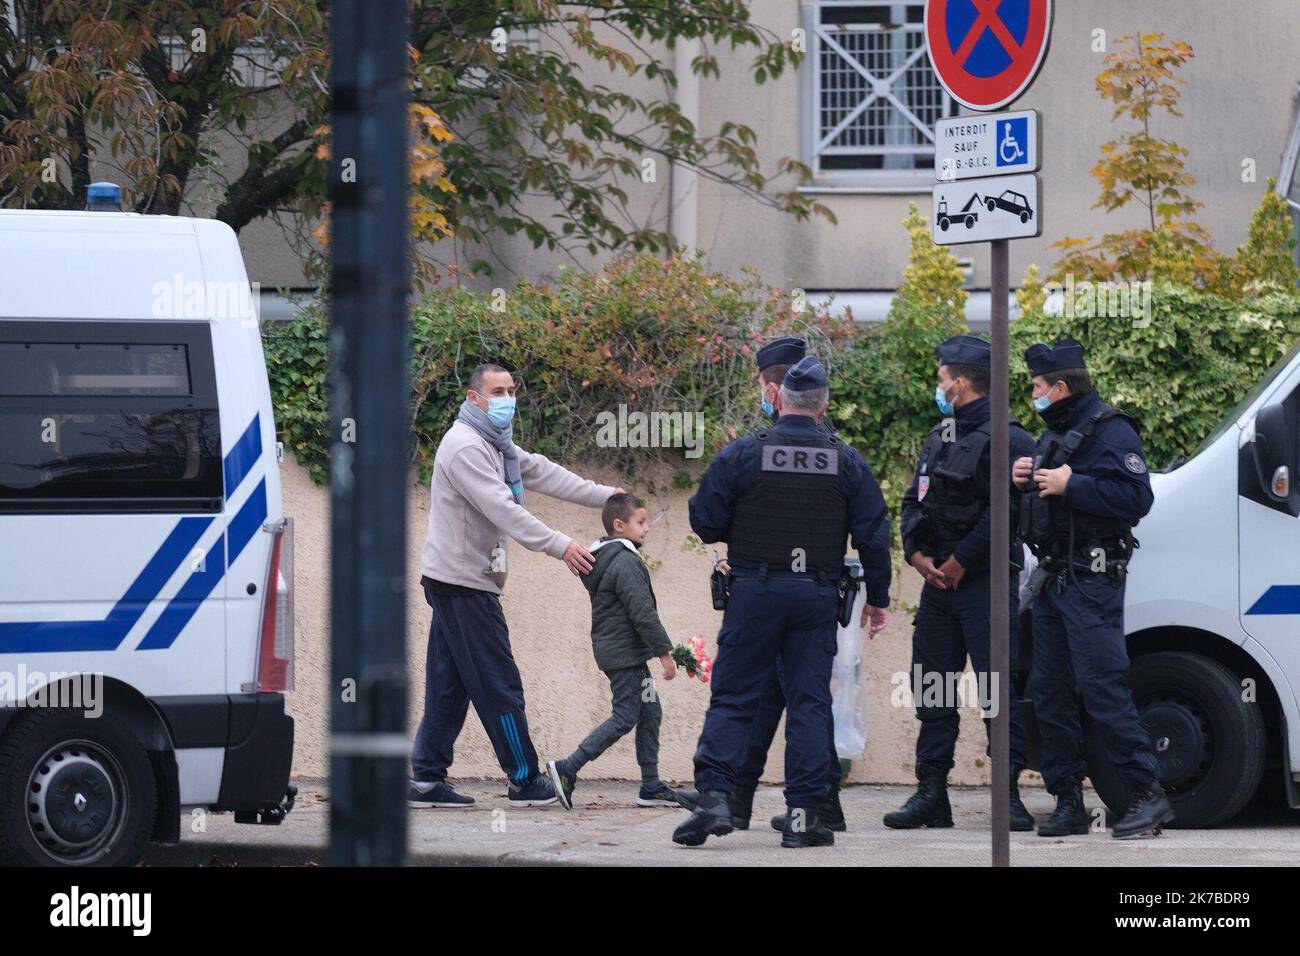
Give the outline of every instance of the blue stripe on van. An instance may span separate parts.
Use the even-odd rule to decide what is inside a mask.
[[[0,622],[0,653],[31,652],[111,651],[117,649],[161,590],[191,554],[198,541],[216,518],[212,517],[184,517],[179,520],[105,619],[96,621]],[[264,478],[228,526],[232,547],[227,560],[226,535],[219,540],[202,569],[189,576],[137,649],[169,647],[224,575],[228,561],[233,562],[265,519],[268,510]],[[226,498],[238,488],[262,454],[259,414],[254,419],[224,459]]]
[[[247,544],[261,527],[267,516],[266,484],[264,477],[228,525],[227,536],[229,554],[227,563],[233,563]]]
[[[260,425],[260,414],[255,414],[254,419],[226,456],[224,469],[225,477],[225,494],[228,499],[242,482],[262,453]]]
[[[141,650],[166,648],[170,646],[225,574],[225,555],[224,540],[219,540],[197,569],[191,574],[155,621],[136,649]]]
[[[45,651],[50,652],[88,650],[110,651],[117,648],[165,584],[191,553],[194,546],[214,520],[210,517],[185,517],[178,522],[135,580],[104,620],[96,621],[0,622],[0,653]]]
[[[169,648],[221,579],[230,563],[234,561],[264,521],[267,513],[265,479],[263,479],[229,524],[225,540],[218,543],[208,564],[191,575],[172,599],[136,649],[140,650]],[[226,548],[230,554],[226,560]]]
[[[1295,615],[1300,614],[1300,585],[1273,585],[1244,613],[1248,615]]]

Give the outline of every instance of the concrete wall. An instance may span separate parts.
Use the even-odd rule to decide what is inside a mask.
[[[559,561],[512,546],[504,608],[525,688],[530,729],[541,759],[567,755],[590,729],[609,715],[609,687],[593,660],[589,643],[590,605],[586,591]],[[283,465],[286,511],[296,520],[296,689],[289,702],[297,723],[293,774],[320,777],[328,772],[327,750],[329,675],[328,634],[329,597],[328,492],[312,484],[305,470],[290,460]],[[660,565],[651,573],[662,617],[670,636],[681,642],[698,631],[706,636],[712,654],[722,614],[711,609],[708,587],[711,557],[681,549],[688,532],[686,491],[649,496],[652,515],[664,514],[648,539],[644,552]],[[911,782],[916,723],[913,710],[891,705],[891,676],[910,667],[911,618],[897,609],[890,627],[866,647],[869,742],[865,757],[855,762],[850,780],[857,782]],[[658,679],[658,663],[654,667],[665,713],[661,737],[661,771],[665,779],[690,780],[693,755],[708,700],[709,688],[682,675],[670,683]],[[408,506],[408,647],[411,687],[410,728],[413,735],[423,701],[424,657],[430,614],[418,585],[418,563],[427,521],[428,489],[412,483]],[[502,777],[482,727],[471,709],[452,770],[453,777]],[[528,507],[544,521],[586,542],[600,536],[599,513],[533,494]],[[965,709],[953,783],[988,783],[983,731],[975,712]],[[637,779],[633,743],[629,736],[587,769],[588,777]],[[894,587],[895,599],[916,604],[919,577],[908,568]],[[783,775],[781,735],[770,756],[765,779],[779,781]],[[622,483],[627,478],[597,471],[588,476],[607,483]]]

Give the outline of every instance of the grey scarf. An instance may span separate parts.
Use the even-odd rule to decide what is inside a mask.
[[[505,480],[516,502],[523,506],[525,500],[525,495],[520,468],[518,450],[512,439],[513,421],[502,429],[490,421],[486,412],[468,400],[464,400],[460,408],[457,420],[469,426],[496,448],[503,455],[505,470]]]

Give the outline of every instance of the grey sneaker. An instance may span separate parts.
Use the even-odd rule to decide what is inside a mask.
[[[544,774],[539,774],[527,783],[522,785],[517,785],[512,782],[508,784],[508,797],[510,805],[518,807],[537,807],[549,805],[557,802],[558,798],[557,792],[548,775]]]
[[[655,807],[678,808],[683,805],[678,799],[677,792],[661,781],[655,786],[648,787],[643,784],[639,791],[636,804],[641,807]]]
[[[476,805],[474,798],[457,793],[453,787],[444,780],[434,783],[433,787],[427,790],[421,790],[412,783],[408,783],[408,807],[417,808],[462,809]]]

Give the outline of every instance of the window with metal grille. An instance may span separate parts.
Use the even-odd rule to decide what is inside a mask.
[[[942,89],[926,56],[923,3],[902,3],[883,0],[821,0],[804,6],[811,80],[809,109],[805,110],[805,148],[817,183],[920,184],[932,181],[934,164],[933,128],[937,119],[957,115],[957,105]]]

